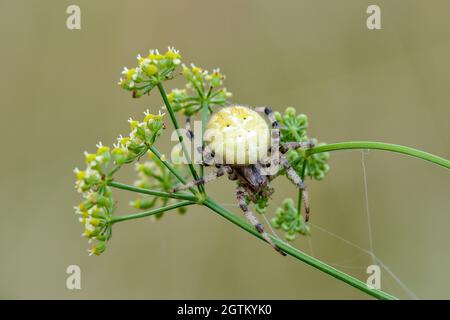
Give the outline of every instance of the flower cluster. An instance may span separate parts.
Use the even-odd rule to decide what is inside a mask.
[[[309,176],[318,180],[322,180],[329,171],[330,168],[327,162],[329,158],[329,153],[320,153],[311,155],[305,158],[304,150],[300,149],[288,151],[287,156],[289,162],[300,176]],[[292,107],[288,107],[283,114],[275,111],[275,117],[280,124],[281,142],[293,142],[291,141],[301,142],[309,140],[306,131],[308,127],[308,119],[306,115],[302,114],[296,114],[296,110]],[[312,139],[317,147],[325,143],[317,143],[317,139]]]
[[[131,132],[127,137],[119,136],[117,142],[112,150],[108,147],[103,145],[101,142],[97,144],[97,149],[96,153],[91,153],[85,152],[85,158],[86,166],[85,171],[75,168],[74,172],[76,176],[75,188],[83,197],[83,201],[74,208],[76,213],[80,215],[79,220],[84,226],[85,229],[82,235],[90,240],[89,242],[97,241],[95,245],[89,250],[90,254],[100,255],[106,248],[106,244],[111,236],[112,228],[112,222],[111,218],[115,208],[111,189],[107,183],[112,180],[113,175],[123,164],[132,162],[146,153],[149,147],[154,143],[156,138],[160,135],[164,125],[162,121],[164,114],[153,115],[146,111],[143,121],[129,120]]]
[[[74,207],[76,214],[80,215],[79,220],[84,226],[84,231],[81,236],[88,238],[90,243],[97,239],[97,243],[89,251],[90,255],[94,254],[99,255],[105,250],[107,242],[111,235],[111,215],[114,209],[114,203],[111,190],[106,184],[105,179],[108,173],[111,160],[111,155],[110,148],[105,146],[100,142],[97,146],[97,153],[91,153],[85,152],[86,170],[80,170],[75,167],[76,181],[75,186],[78,192],[82,194],[83,200],[80,204]]]
[[[112,156],[117,165],[121,165],[132,162],[143,155],[148,151],[148,147],[153,145],[155,141],[161,134],[164,124],[162,120],[164,115],[160,111],[158,115],[152,114],[148,110],[144,112],[145,117],[144,117],[143,121],[134,120],[130,117],[128,121],[130,125],[130,133],[128,137],[119,136],[112,152]]]
[[[182,73],[186,79],[187,83],[184,89],[174,89],[169,93],[168,98],[175,111],[182,111],[184,115],[189,116],[194,115],[201,110],[203,105],[207,104],[209,113],[212,112],[210,108],[212,106],[223,106],[232,95],[226,88],[222,87],[225,76],[220,71],[220,69],[214,69],[211,74],[207,71],[192,64],[189,68],[184,63]]]
[[[159,159],[152,153],[148,153],[149,160],[142,163],[136,163],[135,168],[138,173],[139,179],[135,181],[134,185],[141,188],[165,191],[166,192],[171,192],[174,187],[178,182],[177,178],[170,172],[162,161],[166,161],[164,155]],[[170,203],[171,198],[166,198],[151,196],[142,196],[130,202],[130,205],[138,209],[148,209],[152,208],[160,201],[161,206],[165,206]],[[171,164],[177,171],[182,173],[183,177],[187,179],[188,173],[185,166]],[[186,207],[181,207],[177,209],[179,213],[186,213]],[[155,214],[156,219],[162,217],[163,213]]]
[[[150,92],[155,86],[164,81],[173,77],[173,73],[177,66],[181,64],[181,56],[178,50],[172,47],[169,47],[165,54],[160,54],[158,50],[150,50],[149,55],[145,57],[138,55],[137,58],[138,63],[137,67],[129,69],[125,66],[122,72],[122,76],[118,83],[124,89],[132,92],[133,97],[137,98]]]
[[[329,153],[324,152],[311,155],[306,158],[305,176],[309,176],[317,180],[323,180],[325,176],[329,171],[330,167],[327,163],[329,159]],[[302,153],[296,150],[290,150],[287,154],[287,158],[295,170],[297,171],[300,175],[303,169],[305,159],[302,154]],[[316,139],[313,139],[315,146],[320,146],[326,143],[317,143]]]
[[[283,202],[282,206],[276,210],[276,216],[270,220],[272,226],[277,229],[282,229],[285,233],[285,238],[289,241],[293,241],[296,237],[297,233],[304,235],[309,235],[310,230],[308,225],[304,221],[294,205],[294,201],[290,198],[286,198]]]

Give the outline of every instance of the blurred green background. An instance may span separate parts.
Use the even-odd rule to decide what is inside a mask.
[[[109,1],[103,0],[49,1],[0,0],[0,61],[3,75],[0,79],[1,180],[0,187],[0,299],[57,298],[65,299],[98,298],[153,299],[180,298],[367,299],[366,295],[292,258],[282,258],[266,245],[204,208],[191,207],[185,216],[169,213],[157,223],[147,219],[117,224],[107,250],[101,257],[87,257],[87,241],[79,236],[83,230],[71,208],[81,199],[74,189],[73,167],[83,165],[83,150],[94,150],[96,141],[111,144],[119,133],[127,133],[129,116],[138,116],[148,107],[155,110],[163,104],[156,93],[135,101],[115,84],[124,65],[134,65],[136,55],[152,48],[164,49],[170,44],[180,49],[185,61],[210,69],[218,66],[227,76],[226,86],[234,95],[231,101],[251,105],[271,105],[277,111],[291,105],[310,117],[310,134],[323,141],[374,140],[409,145],[450,159],[449,99],[450,49],[450,2],[444,0],[416,1],[322,1]],[[372,151],[365,155],[374,252],[411,291],[421,298],[450,298],[450,175],[446,169],[401,155]],[[310,182],[312,238],[298,237],[293,245],[363,280],[372,257],[348,243],[331,236],[330,232],[365,249],[370,247],[360,151],[333,152],[330,163],[333,169],[322,183]],[[234,210],[234,183],[223,181],[210,184],[209,190],[220,202]],[[372,32],[366,28],[366,7],[377,3],[382,9],[382,30]],[[269,218],[285,196],[296,197],[295,187],[284,181],[277,181]],[[82,290],[66,290],[66,267],[72,264],[80,265],[82,272]],[[382,272],[382,289],[405,299],[412,297],[387,271]],[[81,6],[82,29],[71,31],[66,28],[66,9],[71,3]],[[133,212],[126,204],[132,198],[124,191],[118,191],[119,213]],[[163,150],[171,150],[167,133],[159,143]],[[121,178],[130,184],[134,178],[131,170]],[[181,85],[178,79],[167,86]]]

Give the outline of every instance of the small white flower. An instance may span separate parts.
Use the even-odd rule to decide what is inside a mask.
[[[149,66],[152,61],[150,59],[146,58],[145,59],[144,58],[140,64],[140,67],[143,68],[145,68]]]
[[[122,74],[127,75],[129,71],[130,70],[126,67],[124,67],[122,73]]]
[[[84,180],[80,180],[75,182],[75,187],[78,193],[83,193],[83,189],[85,185],[85,184]]]
[[[90,217],[93,213],[98,211],[99,210],[97,206],[98,205],[96,205],[92,206],[89,210],[88,208],[87,212]]]
[[[159,53],[158,49],[153,49],[149,51],[151,55],[159,55]]]
[[[94,176],[98,178],[102,177],[101,176],[100,174],[97,170],[90,168],[92,167],[88,167],[86,170],[85,176],[86,178],[90,178],[90,177]]]
[[[135,129],[134,129],[130,132],[129,136],[131,140],[134,140],[136,137],[137,130]]]
[[[121,77],[117,83],[118,85],[122,85],[123,81],[123,77],[122,79]]]
[[[139,67],[137,67],[136,69],[135,67],[135,72],[133,74],[131,78],[132,78],[132,80],[136,81],[137,79],[140,75],[142,71],[143,70]]]
[[[102,143],[100,140],[96,145],[97,148],[99,148],[103,147]]]
[[[93,232],[95,230],[95,226],[94,226],[87,221],[86,220],[85,226],[86,230]]]

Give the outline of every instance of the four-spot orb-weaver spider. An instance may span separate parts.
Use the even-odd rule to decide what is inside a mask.
[[[239,206],[245,217],[271,246],[280,253],[286,255],[275,244],[264,230],[263,226],[248,207],[248,201],[255,203],[259,197],[268,197],[275,191],[270,186],[270,182],[279,175],[280,170],[285,170],[288,178],[303,192],[303,199],[305,210],[305,222],[309,219],[309,199],[305,184],[286,159],[285,154],[289,149],[308,148],[314,147],[314,143],[310,140],[303,142],[289,142],[280,144],[279,125],[270,107],[260,107],[253,110],[245,106],[235,105],[224,108],[213,114],[206,127],[207,131],[211,130],[220,135],[221,139],[213,139],[201,150],[203,154],[203,165],[216,167],[215,171],[197,180],[192,181],[174,188],[173,192],[184,190],[193,186],[205,184],[227,174],[229,179],[237,181],[236,196]],[[248,160],[257,149],[254,144],[254,134],[256,130],[262,137],[267,138],[272,137],[270,145],[264,157],[258,151],[254,162]],[[247,161],[238,161],[234,155],[234,149],[244,146],[243,153],[240,158]],[[265,120],[258,112],[267,114],[272,131]],[[190,139],[193,137],[192,131],[188,130]],[[227,156],[233,151],[233,157]]]

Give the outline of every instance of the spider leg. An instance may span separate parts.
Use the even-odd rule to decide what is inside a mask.
[[[286,170],[287,177],[302,191],[304,205],[305,207],[305,221],[307,222],[309,219],[310,208],[309,205],[309,195],[306,186],[301,178],[293,168],[288,161],[284,156],[285,155],[281,155],[280,158],[280,162],[281,164]]]
[[[192,141],[194,137],[194,135],[191,129],[191,118],[190,116],[186,116],[186,123],[185,127],[186,131],[186,134],[189,140],[190,139]]]
[[[201,154],[202,152],[203,160],[203,165],[205,166],[209,166],[216,165],[216,166],[220,165],[220,163],[216,163],[215,154],[216,153],[207,146],[203,147],[199,147],[198,150]]]
[[[283,154],[285,153],[290,149],[295,148],[310,148],[314,146],[314,144],[311,140],[303,142],[292,142],[286,143],[280,146],[280,126],[275,117],[271,108],[269,107],[259,107],[255,109],[258,112],[264,112],[269,119],[272,129],[273,127],[272,134],[271,159],[271,163],[277,165],[277,168],[280,163],[285,169],[288,177],[303,193],[303,200],[305,208],[305,221],[309,221],[309,214],[310,210],[309,205],[309,195],[307,191],[304,183],[300,177],[295,171],[284,156]],[[269,181],[273,180],[278,175],[280,171],[279,170],[273,174],[269,176]],[[276,147],[282,154],[274,153],[273,147]]]
[[[258,107],[254,109],[258,112],[265,113],[267,116],[269,120],[272,130],[272,145],[274,145],[278,147],[280,143],[280,126],[278,122],[275,117],[274,113],[270,107]]]
[[[222,176],[226,173],[230,171],[231,167],[230,169],[228,166],[220,166],[215,171],[208,174],[196,180],[191,181],[183,185],[180,185],[176,187],[172,190],[172,192],[176,192],[180,191],[185,190],[194,186],[201,185],[203,185],[212,181],[213,181]]]
[[[307,149],[311,148],[315,146],[315,144],[313,140],[306,140],[308,141],[298,142],[290,142],[284,143],[280,145],[280,150],[283,154],[290,150],[291,149]]]
[[[270,124],[271,128],[271,144],[269,150],[268,150],[270,155],[268,159],[268,162],[263,164],[263,174],[270,176],[276,175],[278,170],[279,160],[280,154],[279,156],[280,142],[280,125],[276,119],[274,113],[270,107],[256,107],[255,111],[263,113],[268,117]]]
[[[284,252],[278,247],[276,245],[265,231],[263,226],[258,220],[249,208],[245,200],[245,189],[240,184],[236,190],[236,197],[240,208],[243,212],[245,217],[250,224],[255,227],[256,230],[260,233],[264,240],[270,244],[274,249],[282,255],[286,257],[286,253]]]

